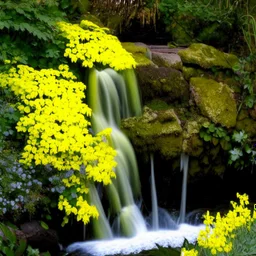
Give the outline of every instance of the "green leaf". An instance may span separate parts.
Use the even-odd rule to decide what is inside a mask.
[[[15,256],[14,252],[9,248],[4,246],[3,248],[2,246],[2,252],[7,256]]]
[[[205,134],[203,138],[206,142],[209,141],[211,141],[212,137],[210,134]]]
[[[10,230],[10,228],[1,223],[0,224],[0,228],[4,234],[4,235],[6,238],[7,239],[13,244],[15,244],[17,240],[16,237],[15,233]]]
[[[234,162],[238,160],[242,155],[243,157],[243,152],[239,149],[238,148],[234,148],[234,149],[229,151],[230,153],[231,160]]]
[[[248,136],[247,135],[244,131],[239,131],[241,132],[234,132],[233,137],[232,135],[233,140],[235,140],[237,142],[241,143],[246,140]]]
[[[215,125],[214,124],[210,124],[208,128],[209,131],[213,133],[215,130]]]
[[[45,222],[41,221],[40,220],[40,225],[46,230],[50,229],[49,228],[49,227]]]
[[[15,256],[22,256],[26,249],[27,244],[25,239],[21,239],[19,242],[19,245],[15,252]]]

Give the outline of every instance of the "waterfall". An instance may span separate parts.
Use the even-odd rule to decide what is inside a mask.
[[[111,211],[117,215],[116,224],[118,228],[117,233],[127,236],[132,236],[147,231],[146,224],[141,212],[135,203],[135,199],[140,197],[141,193],[140,183],[136,158],[132,145],[126,136],[120,131],[119,127],[121,122],[121,118],[125,118],[136,115],[140,115],[142,111],[135,75],[133,70],[122,71],[122,75],[111,69],[107,69],[100,71],[91,68],[89,76],[88,101],[93,113],[92,120],[93,131],[97,133],[108,127],[112,128],[111,140],[110,142],[117,152],[116,160],[118,165],[115,170],[116,174],[116,179],[109,185],[106,188]],[[94,234],[99,238],[111,238],[113,233],[109,233],[110,225],[106,218],[104,212],[98,219],[93,221],[96,231],[101,227],[105,230],[100,235],[98,231]],[[97,209],[103,210],[99,197],[94,195],[90,202],[96,205]],[[94,194],[95,189],[92,190]]]
[[[151,190],[152,208],[152,229],[154,230],[158,230],[159,228],[159,223],[158,210],[158,206],[156,190],[155,180],[154,169],[154,157],[152,153],[150,154],[151,170]]]
[[[109,220],[105,214],[102,204],[101,199],[100,189],[96,189],[95,185],[90,184],[90,203],[96,206],[99,212],[99,216],[98,220],[92,220],[96,238],[104,239],[100,241],[77,242],[67,247],[66,251],[80,256],[87,255],[97,256],[114,255],[125,255],[151,249],[156,248],[156,244],[161,246],[182,247],[185,238],[191,243],[195,242],[199,232],[205,226],[193,226],[185,224],[177,225],[170,214],[165,210],[158,207],[154,171],[154,155],[150,154],[151,170],[152,223],[152,231],[148,231],[145,220],[139,208],[136,204],[136,200],[141,198],[141,189],[138,170],[135,153],[131,144],[127,137],[121,132],[120,127],[121,119],[142,114],[141,105],[134,70],[129,70],[118,73],[110,69],[106,69],[101,72],[91,68],[88,78],[88,104],[92,109],[93,114],[92,119],[92,124],[93,132],[97,133],[108,127],[112,127],[112,134],[109,142],[115,149],[117,153],[116,159],[117,165],[115,171],[117,176],[110,185],[104,187],[109,201],[109,213],[111,213],[113,224],[111,225]],[[188,156],[181,154],[181,169],[183,173],[182,200],[179,220],[181,224],[185,221],[186,205],[186,188],[188,168]]]
[[[179,223],[183,223],[185,222],[186,210],[186,204],[187,186],[187,180],[188,172],[189,156],[183,153],[181,154],[180,163],[180,170],[183,171],[183,177],[182,188],[181,205],[180,210]]]

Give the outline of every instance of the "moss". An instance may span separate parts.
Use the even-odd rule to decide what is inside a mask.
[[[127,135],[131,140],[134,145],[139,152],[160,152],[164,156],[168,158],[176,156],[181,153],[182,137],[182,129],[180,125],[179,121],[174,111],[171,109],[163,111],[155,111],[145,106],[143,116],[139,117],[134,117],[123,120],[121,128]]]
[[[199,172],[201,171],[201,169],[199,165],[199,161],[198,160],[193,158],[194,159],[191,159],[189,166],[189,173],[192,177],[193,176]]]
[[[195,43],[190,45],[188,49],[180,50],[178,53],[180,56],[184,64],[185,63],[196,64],[206,69],[213,67],[230,68],[231,68],[236,64],[238,63],[238,59],[235,55],[226,53],[224,53],[211,46],[210,46],[203,44],[197,43]]]
[[[206,72],[200,69],[195,69],[197,68],[183,66],[182,71],[183,74],[185,79],[186,79],[188,82],[190,78],[193,77],[198,77],[205,76],[205,74]]]
[[[143,66],[154,65],[154,63],[147,57],[150,55],[148,51],[150,50],[148,48],[141,45],[136,45],[135,43],[127,42],[123,42],[122,44],[123,48],[127,50],[127,51],[131,53],[137,63],[138,66]]]
[[[194,157],[200,156],[204,149],[203,146],[203,141],[200,139],[199,135],[200,129],[202,125],[206,120],[206,118],[199,116],[195,116],[190,120],[186,121],[186,123],[183,129],[183,146],[182,144],[183,152],[191,156],[196,156]]]
[[[244,130],[249,136],[254,137],[256,136],[256,121],[250,117],[249,112],[248,114],[247,110],[242,110],[239,114],[238,119],[236,125],[236,130]]]
[[[203,115],[207,116],[211,120],[215,123],[219,123],[223,126],[230,127],[234,127],[236,123],[237,113],[236,107],[236,103],[233,97],[232,90],[226,85],[215,81],[210,79],[202,78],[191,78],[190,82],[194,97],[196,103]]]
[[[170,107],[165,101],[158,99],[156,99],[152,101],[148,104],[146,105],[153,110],[166,110],[170,108]]]
[[[175,101],[179,101],[188,104],[189,96],[189,88],[188,84],[182,75],[182,73],[174,69],[170,68],[161,67],[159,68],[151,66],[145,67],[137,67],[137,76],[139,84],[141,89],[143,101],[147,102],[157,98],[160,98],[168,103]]]

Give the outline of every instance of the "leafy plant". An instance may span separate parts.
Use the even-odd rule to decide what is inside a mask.
[[[252,145],[251,144],[247,134],[243,131],[235,131],[232,136],[233,148],[233,149],[229,151],[229,155],[230,155],[228,163],[230,164],[234,164],[234,167],[238,169],[242,169],[250,165],[255,165],[256,163],[256,151]]]
[[[63,13],[58,10],[57,1],[49,0],[45,1],[25,0],[16,1],[10,0],[5,0],[0,2],[0,29],[1,33],[0,44],[0,63],[8,60],[30,65],[36,67],[48,67],[55,64],[64,59],[61,50],[64,46],[55,37],[56,28],[55,23],[60,20],[63,20]]]
[[[231,149],[230,136],[227,130],[224,128],[220,126],[217,126],[213,123],[208,123],[208,122],[203,124],[199,134],[202,139],[207,142],[212,142],[215,146],[219,143],[224,150],[228,150]]]
[[[0,252],[7,256],[39,256],[40,254],[39,250],[37,249],[33,249],[32,247],[28,246],[26,240],[22,238],[17,238],[15,231],[13,228],[14,226],[11,227],[2,223],[0,223],[0,230],[2,233],[2,235],[0,235]],[[45,256],[50,254],[48,253],[49,254],[45,254]]]
[[[233,67],[234,72],[237,74],[236,80],[240,83],[242,89],[242,93],[241,102],[239,106],[238,111],[239,112],[244,104],[245,104],[246,107],[251,108],[253,107],[256,102],[256,99],[253,87],[254,87],[253,79],[254,77],[253,67],[255,64],[256,59],[256,55],[250,55],[249,57],[242,59],[240,59],[238,64]]]
[[[203,124],[199,134],[202,139],[206,142],[211,142],[215,146],[220,144],[223,150],[228,151],[229,155],[228,164],[233,165],[237,169],[242,169],[248,166],[256,164],[256,152],[253,144],[247,134],[243,131],[233,131],[233,133],[225,128],[220,126],[218,126],[213,123],[207,123],[209,122]]]

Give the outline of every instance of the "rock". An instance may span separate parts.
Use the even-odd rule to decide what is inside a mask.
[[[155,99],[160,98],[168,103],[176,100],[187,103],[189,99],[189,86],[182,75],[182,73],[172,68],[161,67],[159,68],[151,66],[145,67],[138,67],[136,71],[138,82],[140,86],[142,94],[143,101],[145,102]]]
[[[143,116],[139,117],[134,117],[123,120],[121,128],[127,135],[131,140],[135,147],[139,152],[158,152],[167,158],[175,157],[180,155],[182,147],[182,129],[180,125],[180,122],[175,113],[172,109],[165,110],[159,111],[155,111],[147,107],[144,108]]]
[[[158,67],[162,67],[173,68],[178,70],[182,70],[182,63],[181,59],[179,55],[175,53],[170,53],[154,52],[153,50],[152,55],[152,60]]]
[[[206,69],[214,67],[226,68],[231,69],[234,65],[238,63],[238,59],[235,55],[222,52],[211,46],[199,43],[192,43],[187,49],[181,50],[178,53],[183,63],[196,64]]]
[[[238,116],[236,126],[236,130],[243,130],[251,137],[255,137],[256,135],[256,122],[251,116],[251,112],[250,114],[246,111],[248,110],[241,110]]]
[[[236,103],[234,99],[232,90],[226,85],[222,83],[219,83],[213,80],[204,78],[191,78],[190,83],[192,91],[195,101],[197,105],[201,111],[201,113],[207,117],[215,123],[218,123],[226,127],[234,127],[236,124],[237,112],[236,107]]]
[[[44,229],[40,224],[38,221],[30,221],[32,222],[28,222],[21,225],[21,231],[25,234],[28,244],[32,246],[34,248],[38,248],[41,252],[45,252],[49,251],[52,255],[58,255],[60,249],[59,247],[57,234],[54,230],[50,229]]]
[[[139,43],[123,42],[122,44],[123,48],[127,51],[131,53],[137,63],[137,66],[143,66],[154,65],[154,64],[151,60],[151,52],[147,46],[145,44]]]
[[[183,152],[184,152],[189,155],[192,156],[198,157],[203,151],[204,150],[203,145],[203,141],[200,139],[199,134],[201,126],[201,122],[193,121],[187,121],[183,130],[183,142],[182,146]]]
[[[235,80],[235,74],[234,76],[233,72],[224,72],[223,70],[219,69],[218,69],[213,72],[209,70],[201,69],[203,68],[198,68],[183,66],[182,68],[182,72],[184,77],[188,82],[191,77],[202,77],[212,79],[218,82],[221,82],[226,84],[235,92],[241,93],[241,86],[239,82],[236,78]]]

